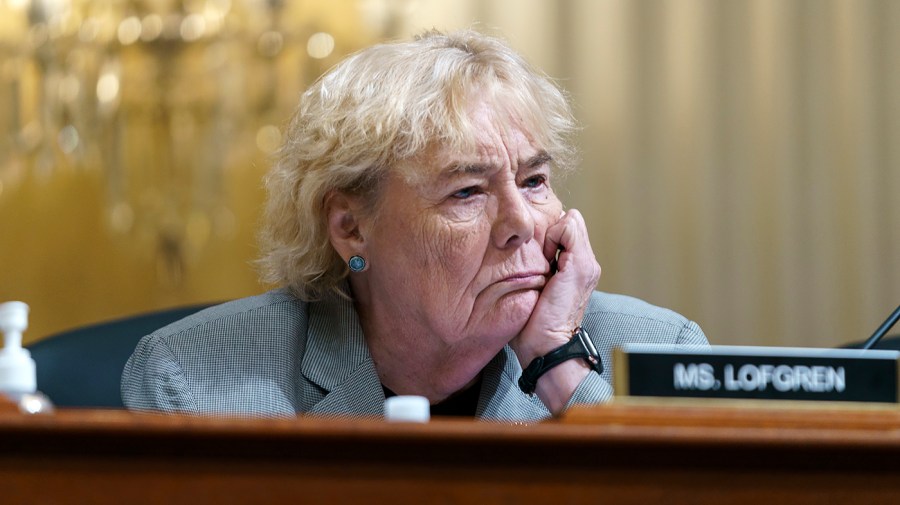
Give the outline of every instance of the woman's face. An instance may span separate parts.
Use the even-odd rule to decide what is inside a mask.
[[[354,291],[365,290],[361,299],[370,311],[364,317],[394,317],[393,325],[434,337],[433,344],[464,355],[473,351],[475,345],[494,353],[520,332],[531,314],[549,274],[549,262],[542,252],[546,229],[560,218],[562,205],[550,187],[551,165],[548,154],[523,130],[482,102],[470,109],[470,118],[477,133],[477,153],[463,155],[439,150],[420,164],[403,167],[385,181],[376,217],[361,228],[366,239],[365,256],[370,268],[354,281]]]

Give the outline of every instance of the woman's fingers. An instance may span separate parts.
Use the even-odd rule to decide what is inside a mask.
[[[552,261],[557,260],[556,271],[552,274],[539,299],[526,330],[532,330],[538,333],[551,331],[555,333],[568,334],[579,323],[591,294],[599,278],[600,270],[593,253],[587,233],[585,222],[580,212],[573,209],[565,213],[558,222],[550,226],[547,231],[543,248],[544,255]]]
[[[559,221],[548,228],[543,248],[544,255],[549,259],[558,256],[558,271],[567,271],[570,262],[574,262],[575,267],[586,270],[574,273],[594,277],[594,284],[599,277],[599,266],[596,262],[589,240],[585,221],[581,213],[575,209],[571,209],[563,215]]]

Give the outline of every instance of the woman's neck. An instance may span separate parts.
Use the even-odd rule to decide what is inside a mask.
[[[357,299],[355,304],[366,341],[380,379],[384,386],[398,395],[414,394],[427,397],[432,404],[436,404],[469,387],[477,381],[483,368],[496,354],[497,350],[492,351],[481,346],[474,346],[468,343],[455,347],[448,346],[440,339],[434,337],[428,329],[409,320],[408,314],[398,314],[388,306],[371,304]]]

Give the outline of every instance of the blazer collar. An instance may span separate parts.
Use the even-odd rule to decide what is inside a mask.
[[[548,418],[551,414],[536,395],[528,395],[522,392],[518,386],[517,382],[522,370],[517,357],[508,344],[492,359],[484,369],[482,377],[482,387],[476,416],[483,420],[514,422],[518,423],[535,422]]]
[[[335,296],[323,301],[308,304],[309,324],[307,331],[306,347],[301,363],[301,374],[326,391],[325,397],[310,410],[310,414],[381,416],[383,412],[384,393],[365,340],[359,320],[352,301]]]

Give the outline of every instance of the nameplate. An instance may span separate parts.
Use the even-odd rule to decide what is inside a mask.
[[[898,403],[898,365],[900,351],[769,347],[714,346],[707,348],[630,344],[616,350],[614,357],[616,396],[785,400]]]

